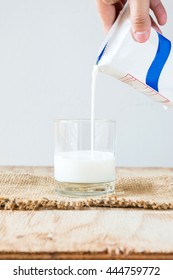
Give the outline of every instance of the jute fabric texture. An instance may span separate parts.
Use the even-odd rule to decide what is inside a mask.
[[[168,175],[145,177],[118,176],[115,188],[115,193],[107,196],[100,197],[78,198],[70,198],[58,195],[56,189],[58,183],[51,176],[47,176],[27,174],[0,173],[0,210],[25,210],[62,209],[66,210],[71,209],[86,209],[96,207],[114,207],[125,208],[130,207],[134,208],[155,209],[162,210],[173,209],[173,176],[166,176]]]

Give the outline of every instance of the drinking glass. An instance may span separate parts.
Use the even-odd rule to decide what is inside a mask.
[[[54,165],[54,176],[57,181],[57,192],[62,195],[74,197],[99,196],[114,192],[115,188],[115,151],[116,129],[116,122],[111,120],[96,120],[93,122],[90,120],[55,120],[55,142]]]

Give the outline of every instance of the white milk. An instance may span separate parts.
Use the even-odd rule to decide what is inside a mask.
[[[93,183],[110,182],[115,180],[115,160],[112,154],[107,152],[94,151],[91,156],[91,151],[75,151],[73,152],[67,152],[56,154],[54,160],[54,164],[55,170],[54,168],[55,179],[60,182],[79,183]]]

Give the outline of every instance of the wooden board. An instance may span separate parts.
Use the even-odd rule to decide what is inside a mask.
[[[134,210],[130,209],[91,209],[93,210],[51,211],[33,211],[29,212],[21,211],[0,211],[0,259],[173,259],[173,211]],[[17,172],[52,175],[53,168],[39,167],[1,167],[0,172]],[[158,169],[119,169],[118,172],[128,172],[128,175],[136,173],[142,175],[155,172],[159,174],[164,170]],[[165,174],[172,173],[172,169],[164,169]]]
[[[99,255],[107,253],[107,257],[119,255],[123,255],[136,254],[141,255],[150,253],[155,254],[160,254],[163,252],[166,254],[173,254],[173,211],[143,211],[139,210],[115,209],[113,210],[103,210],[63,211],[54,211],[22,212],[18,211],[10,212],[0,211],[0,252],[13,254],[17,253],[40,254],[57,254],[63,255],[82,254]]]

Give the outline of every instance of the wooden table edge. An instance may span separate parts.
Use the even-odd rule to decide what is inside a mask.
[[[0,260],[173,260],[173,253],[139,253],[125,254],[121,254],[115,255],[117,254],[99,253],[92,253],[94,252],[87,253],[81,252],[77,253],[51,252],[53,253],[44,252],[40,253],[34,252],[36,253],[19,252],[15,253],[9,252],[0,252]]]

